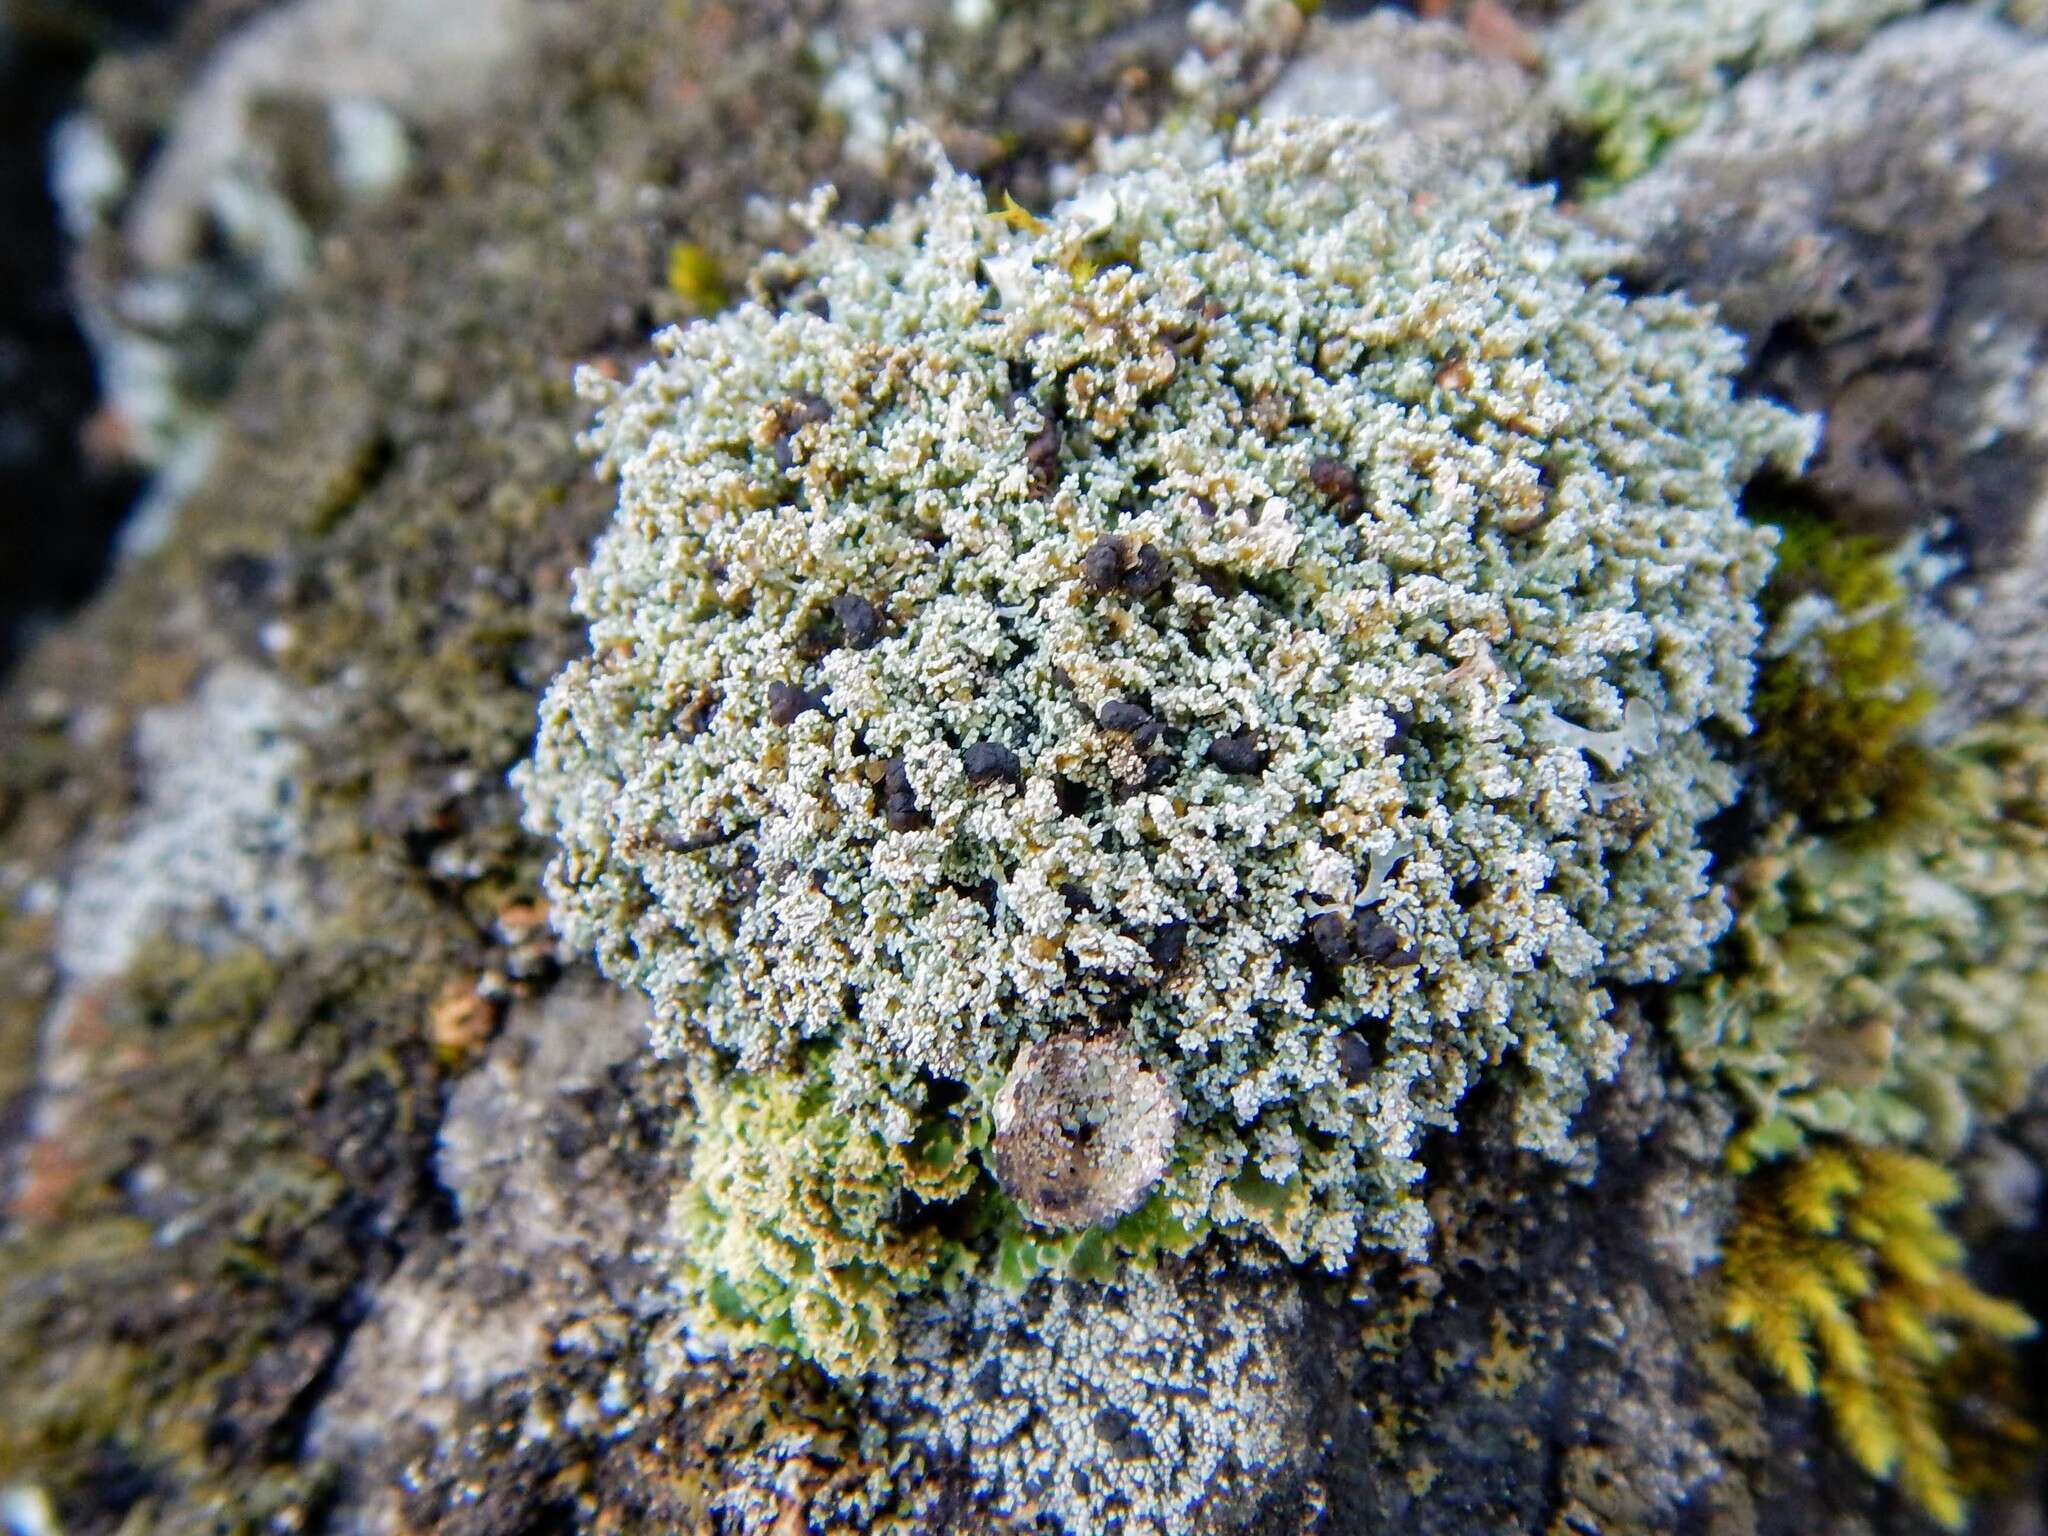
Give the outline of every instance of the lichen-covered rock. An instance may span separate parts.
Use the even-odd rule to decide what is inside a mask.
[[[1301,123],[1249,129],[1231,147],[1162,139],[1128,145],[1050,221],[991,213],[983,189],[954,175],[871,234],[822,227],[810,249],[762,268],[755,304],[657,340],[659,357],[627,386],[586,372],[621,509],[577,587],[594,649],[555,682],[524,783],[530,825],[558,843],[548,882],[565,933],[655,1000],[661,1049],[746,1074],[787,1072],[811,1042],[833,1043],[832,1110],[887,1142],[978,1142],[995,1087],[1025,1043],[1081,1024],[1118,1030],[1185,1107],[1174,1159],[1155,1198],[1179,1228],[1265,1236],[1289,1256],[1340,1268],[1362,1244],[1420,1244],[1419,1141],[1485,1075],[1513,1098],[1525,1144],[1567,1157],[1571,1112],[1619,1054],[1603,983],[1664,978],[1698,962],[1726,919],[1695,829],[1733,793],[1713,733],[1743,730],[1768,537],[1736,515],[1735,491],[1763,459],[1796,466],[1807,434],[1795,417],[1729,396],[1733,343],[1681,303],[1626,304],[1602,279],[1607,257],[1531,192],[1430,173],[1359,125]]]
[[[583,415],[568,387],[569,360],[643,348],[648,322],[684,312],[665,258],[686,242],[738,273],[777,230],[749,218],[831,174],[856,213],[881,206],[882,188],[839,159],[802,60],[826,0],[673,6],[662,0],[576,0],[574,33],[492,80],[498,109],[410,136],[414,173],[386,210],[341,208],[300,293],[265,321],[222,408],[218,454],[158,548],[121,566],[104,601],[38,642],[0,696],[0,1501],[76,1532],[390,1528],[393,1506],[444,1532],[527,1531],[538,1525],[767,1528],[801,1505],[827,1530],[884,1521],[867,1480],[894,1466],[926,1532],[974,1529],[947,1469],[884,1454],[879,1470],[815,1373],[688,1357],[667,1279],[666,1212],[688,1150],[673,1139],[685,1086],[646,1059],[602,1069],[594,1055],[617,1030],[578,1013],[589,973],[558,980],[554,946],[533,929],[539,847],[521,834],[504,773],[530,741],[536,695],[575,642],[566,578],[611,509],[572,444]],[[1084,143],[1114,90],[1126,115],[1155,93],[1118,82],[1131,54],[1103,42],[1153,0],[1055,0],[981,34],[1002,56],[932,108],[950,142],[986,146],[1010,93],[1037,92],[1039,125],[1001,143],[1018,194],[1042,202],[1051,142]],[[94,91],[131,106],[146,138],[229,26],[261,6],[205,3],[171,70],[116,60]],[[77,991],[55,954],[95,960],[94,985],[53,1032],[50,1008]],[[893,11],[942,41],[940,0]]]
[[[1855,54],[1753,75],[1650,173],[1590,210],[1639,248],[1629,263],[1636,281],[1714,301],[1728,323],[1751,340],[1750,379],[1797,408],[1826,412],[1826,429],[1807,480],[1842,527],[1891,536],[1947,524],[1963,539],[1985,598],[1970,624],[1982,640],[1967,658],[1949,713],[2048,706],[2042,571],[2048,552],[2048,286],[2039,281],[2039,253],[2048,237],[2048,43],[1960,7],[1890,27]]]
[[[1792,61],[1813,50],[1852,47],[1885,23],[1921,10],[1927,0],[1586,0],[1572,9],[1551,37],[1552,86],[1570,116],[1595,137],[1596,164],[1604,177],[1621,182],[1648,170],[1669,143],[1685,134],[1746,72]]]
[[[1558,106],[1534,73],[1513,59],[1479,50],[1465,32],[1443,21],[1422,19],[1393,8],[1380,8],[1354,20],[1315,20],[1293,61],[1261,100],[1262,110],[1270,115],[1350,116],[1382,119],[1402,138],[1458,161],[1496,160],[1525,171],[1540,161],[1558,124]]]
[[[789,228],[768,211],[829,178],[856,222],[923,188],[819,97],[824,45],[889,66],[879,116],[931,114],[953,160],[1042,210],[1086,146],[1157,112],[1163,71],[1195,39],[1197,101],[1245,58],[1247,30],[1170,0],[576,1],[575,22],[484,124],[414,137],[416,181],[386,216],[341,209],[302,292],[267,322],[223,415],[219,457],[157,555],[128,565],[105,603],[37,646],[0,722],[0,1520],[81,1533],[287,1530],[529,1536],[534,1530],[912,1533],[1114,1531],[1121,1525],[1258,1533],[1913,1533],[1925,1522],[1840,1448],[1823,1405],[1745,1378],[1739,1338],[1719,1340],[1714,1258],[1736,1186],[1718,1157],[1734,1097],[1677,1070],[1659,985],[1628,986],[1609,1017],[1632,1038],[1617,1077],[1572,1118],[1572,1164],[1514,1148],[1531,1081],[1502,1060],[1421,1143],[1427,1253],[1359,1253],[1341,1280],[1285,1271],[1264,1243],[1210,1242],[1153,1198],[1111,1225],[1056,1230],[1031,1220],[996,1181],[995,1098],[1071,1025],[1042,1022],[977,1080],[910,1077],[909,1139],[891,1140],[820,1092],[852,1038],[805,1042],[787,1066],[749,1074],[700,1049],[684,1071],[633,1044],[646,1004],[605,986],[539,933],[539,840],[521,836],[503,771],[527,749],[538,691],[577,645],[567,579],[614,508],[574,452],[570,358],[636,366],[650,326],[714,305]],[[776,1262],[793,1275],[820,1233],[839,1256],[937,1249],[930,1277],[842,1262],[805,1297],[764,1284],[750,1306],[808,1306],[821,1356],[842,1333],[818,1300],[845,1281],[897,1329],[899,1366],[836,1382],[786,1350],[725,1350],[694,1253],[749,1278]],[[2035,1107],[1968,1151],[1981,1201],[1953,1223],[1985,1292],[2041,1285],[2033,1206],[2046,1139]],[[1771,663],[1806,697],[1820,678],[1896,723],[1911,676],[1859,663],[1923,614],[1825,576],[1828,609]],[[1619,699],[1530,729],[1581,751],[1618,834],[1665,724],[1655,701]],[[1079,599],[1158,612],[1186,579],[1157,526],[1073,540]],[[1295,952],[1311,978],[1430,964],[1402,927],[1362,900],[1316,910]],[[1188,773],[1249,789],[1290,759],[1286,734],[1250,721],[1164,741]],[[1974,1490],[1987,1434],[2017,1401],[1978,1352],[1958,1350],[1929,1385],[1953,1391],[1956,1467]],[[1702,834],[1731,863],[1753,852],[1784,739],[1706,728],[1755,796]],[[1182,1094],[1181,1056],[1091,994],[1087,1038]],[[982,737],[959,746],[966,783],[1001,805],[1040,769],[1032,742]],[[917,762],[882,760],[866,804],[892,837],[934,830]],[[835,592],[824,609],[846,644],[889,645],[892,592]],[[219,817],[191,813],[207,748],[249,759]],[[1363,890],[1402,896],[1413,853],[1392,843],[1355,861]],[[1337,1071],[1367,1077],[1387,1040],[1369,1018],[1336,1040]],[[926,1200],[894,1163],[914,1153],[972,1187]],[[1345,506],[1360,466],[1327,452],[1307,484]],[[193,899],[163,901],[148,848],[176,851]],[[1168,926],[1147,961],[1188,965],[1206,940]],[[1512,213],[1495,230],[1547,254],[1551,220]],[[1413,733],[1456,783],[1441,719]],[[1466,182],[1428,172],[1421,191],[1465,208]],[[211,835],[236,850],[215,869],[185,855]],[[1163,707],[1111,713],[1134,743]],[[1832,499],[1790,491],[1823,535]],[[1132,254],[1095,240],[1096,279]],[[1630,388],[1663,388],[1627,349]],[[827,687],[798,675],[788,712]],[[1233,1197],[1287,1194],[1238,1176]],[[171,121],[168,92],[136,120]]]
[[[1164,1536],[1238,1531],[1256,1514],[1265,1530],[1299,1528],[1317,1499],[1305,1486],[1313,1462],[1311,1377],[1300,1296],[1287,1276],[1229,1276],[1166,1268],[1108,1285],[1042,1282],[1021,1296],[983,1287],[912,1308],[902,1360],[873,1389],[878,1411],[903,1424],[899,1433],[963,1458],[989,1511],[1030,1518],[1059,1531]]]

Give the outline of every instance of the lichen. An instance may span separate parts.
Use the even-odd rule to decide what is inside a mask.
[[[1852,46],[1888,21],[1922,10],[1927,0],[1589,0],[1573,8],[1552,36],[1550,61],[1553,88],[1572,117],[1595,138],[1595,164],[1606,181],[1622,182],[1651,167],[1665,146],[1695,125],[1719,96],[1749,71],[1790,61],[1819,48]]]
[[[1420,1139],[1485,1075],[1512,1097],[1524,1146],[1569,1158],[1572,1111],[1620,1054],[1605,984],[1667,978],[1699,962],[1727,919],[1695,831],[1734,791],[1716,741],[1743,730],[1769,537],[1737,516],[1734,492],[1765,457],[1796,465],[1809,434],[1796,417],[1730,398],[1736,343],[1679,301],[1626,302],[1601,278],[1609,258],[1531,191],[1420,171],[1359,124],[1248,127],[1233,144],[1152,138],[1105,152],[1111,167],[1035,230],[991,213],[984,189],[953,174],[873,233],[820,226],[813,245],[756,273],[753,303],[657,340],[657,358],[626,387],[585,372],[602,416],[590,442],[620,484],[620,512],[577,585],[594,650],[556,679],[523,784],[530,828],[557,841],[548,884],[562,931],[656,1003],[658,1048],[716,1072],[787,1073],[811,1042],[834,1043],[831,1112],[896,1147],[935,1133],[976,1146],[996,1088],[1024,1044],[1077,1026],[1116,1034],[1169,1085],[1185,1112],[1159,1197],[1175,1227],[1266,1239],[1291,1258],[1342,1268],[1362,1246],[1422,1243]],[[945,1085],[916,1107],[900,1084]]]
[[[1197,1269],[1163,1268],[1104,1285],[1043,1283],[1021,1296],[983,1287],[911,1306],[902,1360],[871,1385],[877,1410],[899,1425],[898,1438],[962,1459],[971,1470],[983,1509],[1063,1531],[1158,1536],[1235,1531],[1249,1513],[1285,1509],[1309,1458],[1310,1406],[1302,1344],[1302,1301],[1284,1275],[1225,1277]]]
[[[895,1351],[894,1301],[964,1262],[964,1250],[930,1223],[904,1220],[904,1203],[938,1206],[966,1195],[976,1176],[966,1148],[939,1140],[895,1145],[833,1105],[831,1053],[819,1050],[803,1074],[698,1074],[691,1176],[675,1207],[686,1283],[700,1299],[703,1323],[746,1342],[766,1342],[795,1350],[837,1371],[856,1370]]]
[[[1728,1153],[1737,1167],[1788,1150],[1815,1132],[1952,1154],[1976,1125],[2014,1110],[2048,1057],[2048,728],[2034,720],[1984,726],[1924,755],[1923,779],[1911,797],[1871,819],[1834,831],[1810,832],[1788,817],[1772,829],[1734,877],[1737,923],[1714,972],[1673,999],[1671,1031],[1687,1064],[1731,1088],[1749,1117]]]
[[[1943,1372],[1965,1348],[2006,1343],[2032,1335],[2036,1326],[2021,1308],[1978,1290],[1961,1270],[1962,1248],[1939,1216],[1960,1194],[1954,1178],[1934,1162],[1896,1149],[1828,1145],[1754,1174],[1746,1182],[1737,1221],[1727,1240],[1723,1271],[1725,1325],[1747,1337],[1765,1367],[1796,1393],[1821,1396],[1844,1448],[1870,1476],[1896,1481],[1904,1494],[1944,1528],[1961,1530],[1968,1510],[1950,1447],[1949,1403],[1936,1392]]]

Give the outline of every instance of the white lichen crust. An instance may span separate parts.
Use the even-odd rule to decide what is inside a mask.
[[[1062,1532],[1125,1536],[1186,1536],[1237,1530],[1253,1512],[1276,1516],[1289,1496],[1298,1500],[1310,1453],[1301,1296],[1286,1275],[1203,1275],[1168,1267],[1112,1285],[1042,1284],[1019,1297],[980,1285],[909,1307],[902,1360],[872,1384],[874,1406],[908,1438],[925,1438],[969,1469],[982,1507]]]
[[[1737,343],[1678,300],[1625,301],[1602,277],[1610,257],[1531,191],[1409,166],[1366,125],[1267,123],[1231,143],[1141,140],[1048,220],[994,212],[982,187],[954,174],[872,233],[833,228],[756,275],[756,303],[656,339],[656,358],[625,387],[585,372],[620,510],[577,585],[593,646],[547,693],[536,757],[523,775],[530,827],[557,840],[548,889],[565,932],[655,1001],[659,1047],[750,1075],[787,1070],[805,1041],[833,1042],[835,1111],[898,1144],[949,1118],[979,1148],[996,1088],[1026,1041],[1113,1024],[1184,1106],[1173,1162],[1155,1197],[1186,1230],[1265,1235],[1291,1258],[1342,1267],[1361,1243],[1415,1247],[1426,1233],[1416,1150],[1482,1075],[1504,1088],[1529,1147],[1568,1156],[1571,1114],[1620,1052],[1603,983],[1668,977],[1698,962],[1727,919],[1695,829],[1733,794],[1716,739],[1743,730],[1770,537],[1739,517],[1736,490],[1765,457],[1797,463],[1809,432],[1781,410],[1730,398]]]

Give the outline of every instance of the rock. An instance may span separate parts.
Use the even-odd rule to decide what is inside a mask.
[[[1481,51],[1470,33],[1443,21],[1422,20],[1387,7],[1354,20],[1315,21],[1296,56],[1263,100],[1265,112],[1389,118],[1390,129],[1458,163],[1498,159],[1521,173],[1531,170],[1542,156],[1557,125],[1556,107],[1543,95],[1534,71],[1497,50]]]
[[[404,0],[290,0],[239,22],[207,55],[142,154],[137,152],[138,102],[100,91],[97,108],[70,120],[59,137],[54,175],[68,225],[83,244],[78,286],[109,398],[131,454],[150,464],[170,463],[206,425],[236,375],[239,356],[279,298],[304,284],[318,260],[318,243],[348,212],[389,198],[414,171],[418,135],[476,112],[513,76],[563,11],[554,0],[452,0],[422,7]]]
[[[1822,446],[1804,481],[1845,527],[1888,535],[1949,526],[1965,548],[1983,600],[1972,622],[1980,641],[1964,670],[1969,712],[2048,704],[2048,335],[2048,46],[1961,8],[1888,28],[1857,54],[1753,75],[1653,169],[1590,211],[1636,243],[1636,280],[1712,300],[1750,343],[1750,380],[1794,406],[1828,413]]]
[[[422,1243],[381,1287],[322,1398],[308,1438],[312,1456],[344,1462],[379,1453],[407,1423],[434,1434],[447,1431],[463,1405],[543,1365],[562,1331],[580,1317],[644,1310],[661,1289],[661,1275],[636,1259],[660,1228],[664,1208],[657,1188],[651,1201],[626,1159],[651,1167],[613,1073],[645,1046],[646,1010],[624,994],[585,981],[566,983],[537,1000],[514,1006],[483,1064],[456,1085],[440,1128],[435,1175],[452,1200],[459,1241]],[[376,1496],[367,1498],[358,1518],[378,1524]]]

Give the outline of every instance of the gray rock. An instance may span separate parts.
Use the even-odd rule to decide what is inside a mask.
[[[1977,710],[2048,704],[2048,128],[2048,47],[1993,20],[1958,9],[1890,27],[1855,55],[1752,76],[1651,171],[1595,207],[1592,216],[1637,244],[1636,275],[1646,285],[1712,300],[1750,341],[1750,376],[1757,387],[1828,419],[1807,483],[1846,527],[1890,535],[1947,524],[1962,539],[1982,594],[1964,685]]]

